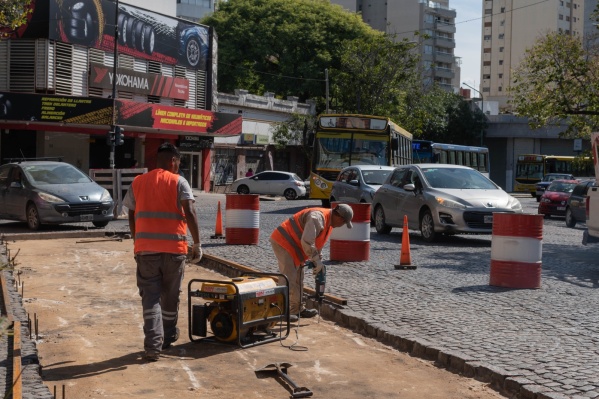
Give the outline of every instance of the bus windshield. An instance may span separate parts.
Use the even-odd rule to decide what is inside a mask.
[[[316,168],[329,169],[338,169],[352,165],[388,165],[387,152],[388,142],[382,140],[368,139],[355,139],[352,141],[350,137],[340,137],[330,138],[322,137],[317,140],[316,150],[319,154],[316,158]]]
[[[538,180],[542,179],[543,175],[543,164],[540,162],[536,163],[517,163],[516,174],[516,179],[533,179]]]

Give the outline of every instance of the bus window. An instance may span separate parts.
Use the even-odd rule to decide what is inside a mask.
[[[477,153],[471,153],[472,158],[471,161],[471,165],[473,169],[479,170],[478,155]]]
[[[455,165],[456,163],[456,156],[455,151],[448,151],[448,163],[451,164]]]
[[[471,154],[467,152],[462,152],[464,160],[464,165],[470,167],[472,165],[471,160]]]
[[[479,163],[480,166],[479,169],[481,172],[488,172],[487,165],[487,154],[481,154],[483,153],[479,154],[476,155],[478,155]]]
[[[441,151],[439,151],[438,156],[439,154],[438,160],[434,160],[437,162],[443,164],[447,164],[448,162],[448,155],[447,151],[443,150]]]

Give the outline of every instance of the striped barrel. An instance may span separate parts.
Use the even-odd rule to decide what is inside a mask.
[[[254,245],[259,243],[259,195],[255,194],[226,194],[225,222],[225,240],[226,244]]]
[[[370,244],[370,223],[371,217],[370,213],[371,205],[367,203],[350,203],[349,205],[352,209],[354,214],[352,220],[352,229],[349,229],[346,225],[333,229],[330,238],[330,259],[338,261],[364,261],[369,260]],[[334,208],[336,203],[332,203],[330,207]]]
[[[543,215],[533,214],[493,213],[490,279],[490,285],[511,288],[541,288],[542,244]]]

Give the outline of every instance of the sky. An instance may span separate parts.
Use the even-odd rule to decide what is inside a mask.
[[[449,0],[449,7],[456,10],[456,16],[455,20],[456,28],[455,38],[456,42],[456,47],[454,51],[454,55],[461,58],[461,82],[464,82],[480,91],[480,75],[481,47],[482,5],[480,1],[466,0]],[[475,96],[479,93],[473,92],[472,95]],[[463,84],[462,87],[467,88]]]

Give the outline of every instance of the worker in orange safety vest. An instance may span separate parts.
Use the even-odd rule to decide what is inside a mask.
[[[315,309],[306,309],[305,304],[302,300],[302,292],[304,276],[304,265],[307,260],[311,261],[315,264],[314,275],[318,274],[323,267],[321,252],[328,240],[333,229],[345,225],[349,228],[352,228],[353,209],[347,204],[338,204],[333,209],[321,208],[307,208],[297,213],[288,219],[275,229],[271,235],[270,240],[273,251],[278,261],[279,271],[289,279],[289,304],[290,322],[298,321],[298,316],[306,318],[313,317],[318,313]]]
[[[194,243],[191,249],[192,262],[198,263],[202,256],[194,195],[186,179],[178,174],[181,156],[177,148],[169,143],[164,143],[157,150],[157,169],[135,177],[122,204],[129,209],[129,226],[134,242],[134,250],[137,267],[137,284],[142,300],[145,360],[157,361],[161,351],[171,346],[179,337],[179,330],[177,326],[181,287],[188,250],[187,232],[188,228]]]

